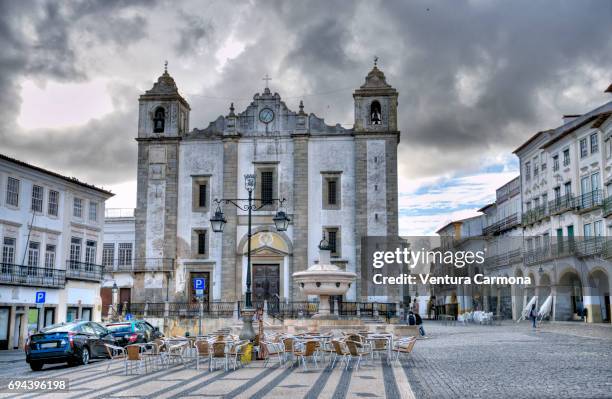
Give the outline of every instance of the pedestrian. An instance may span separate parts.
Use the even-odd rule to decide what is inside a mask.
[[[421,336],[425,336],[425,331],[423,326],[423,322],[421,316],[417,313],[413,316],[415,316],[415,320],[416,324],[419,328],[419,332]]]
[[[419,304],[417,300],[417,298],[415,298],[413,304],[413,310],[415,314],[419,314],[420,313],[419,310]]]
[[[408,314],[407,320],[409,325],[416,325],[416,318],[414,313],[411,309]]]
[[[532,321],[532,326],[535,330],[536,327],[536,323],[537,315],[536,307],[535,303],[533,303],[529,315]]]

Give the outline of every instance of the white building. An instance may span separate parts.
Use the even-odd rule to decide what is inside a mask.
[[[102,264],[104,268],[104,278],[100,292],[102,307],[102,316],[105,317],[109,311],[109,307],[112,303],[112,288],[116,284],[117,292],[117,303],[122,304],[131,302],[131,291],[139,271],[143,270],[144,265],[135,263],[134,255],[135,239],[135,228],[134,209],[107,208],[105,212],[104,229],[104,242],[102,251]]]
[[[28,332],[53,323],[77,319],[100,320],[101,305],[99,298],[100,282],[102,278],[101,247],[103,240],[103,220],[105,200],[113,196],[110,192],[62,175],[5,156],[0,154],[0,238],[2,246],[0,270],[0,349],[21,347]],[[36,305],[36,292],[45,292],[44,304]]]
[[[254,211],[252,246],[253,301],[281,299],[305,299],[291,277],[294,272],[304,270],[318,258],[318,245],[324,232],[331,243],[333,261],[344,269],[360,273],[361,238],[367,236],[398,236],[397,149],[399,138],[397,123],[397,91],[386,82],[383,72],[375,65],[353,94],[355,113],[354,126],[328,125],[322,118],[306,113],[301,101],[297,112],[290,109],[281,98],[267,87],[241,112],[235,112],[232,104],[227,115],[219,117],[204,129],[189,129],[190,106],[179,93],[173,78],[165,71],[152,88],[140,97],[138,141],[138,188],[135,215],[135,261],[144,264],[144,273],[136,277],[132,298],[133,302],[195,301],[192,279],[206,277],[205,300],[236,301],[244,297],[247,270],[247,212],[228,203],[220,204],[228,222],[222,234],[212,232],[209,220],[218,208],[213,199],[248,197],[243,175],[256,174],[256,186],[254,194],[262,208]],[[272,218],[280,208],[287,213],[292,222],[286,232],[276,232]],[[346,300],[360,299],[359,278],[346,295]],[[273,199],[287,199],[282,208]]]
[[[520,161],[520,176],[497,190],[496,202],[482,208],[484,223],[483,233],[487,243],[486,274],[494,276],[520,277],[529,276],[532,283],[527,286],[495,287],[484,293],[483,308],[507,317],[519,318],[526,303],[535,295],[540,305],[550,295],[553,299],[551,320],[581,320],[586,317],[587,322],[611,322],[610,293],[612,270],[612,101],[601,106],[584,114],[564,117],[562,125],[557,128],[538,132],[514,151]],[[439,230],[444,235],[448,227]],[[508,299],[512,300],[510,313]],[[461,225],[461,220],[451,225]],[[612,85],[607,91],[612,92]]]

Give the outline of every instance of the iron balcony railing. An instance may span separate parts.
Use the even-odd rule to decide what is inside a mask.
[[[530,265],[534,264],[541,263],[550,258],[550,252],[551,248],[548,244],[543,246],[532,249],[525,251],[524,256],[524,261],[526,265]]]
[[[603,197],[602,190],[597,189],[590,192],[585,193],[581,195],[576,198],[576,206],[578,210],[582,211],[586,211],[602,206],[603,202]]]
[[[549,201],[548,206],[550,215],[554,215],[570,210],[575,209],[576,205],[575,197],[571,194],[567,194]]]
[[[517,248],[503,253],[491,256],[486,258],[485,262],[486,268],[495,268],[509,265],[517,263],[521,263],[523,260],[523,254],[521,249]]]
[[[483,229],[483,235],[492,235],[497,234],[510,229],[514,227],[519,225],[518,216],[517,212],[496,222],[488,226]]]
[[[41,287],[46,287],[59,288],[64,287],[66,279],[66,275],[64,270],[19,265],[8,263],[0,263],[0,283],[3,284],[28,286]]]
[[[70,279],[92,281],[101,281],[103,277],[103,273],[104,267],[96,264],[77,261],[71,260],[66,260],[66,278]]]
[[[603,218],[612,214],[612,196],[610,196],[604,199],[602,204],[603,206]]]
[[[523,226],[530,225],[544,219],[549,216],[549,211],[548,204],[543,204],[525,212],[522,216],[522,222]]]

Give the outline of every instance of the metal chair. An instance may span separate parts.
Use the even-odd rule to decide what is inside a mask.
[[[339,356],[341,361],[346,363],[346,368],[348,368],[348,365],[350,361],[350,353],[343,346],[341,341],[333,340],[331,342],[335,352],[330,367],[333,368]]]
[[[408,356],[412,351],[417,340],[416,337],[411,337],[408,339],[402,339],[397,341],[392,351],[396,353],[395,360],[396,363],[399,364],[399,358],[400,354],[404,356]]]
[[[210,363],[211,359],[212,351],[210,350],[210,346],[208,342],[204,340],[197,340],[199,341],[195,341],[196,359],[196,369],[199,369],[200,359],[204,358],[204,359],[209,361]]]
[[[141,354],[141,345],[135,344],[137,345],[128,345],[126,348],[127,352],[127,356],[125,358],[125,370],[126,376],[128,373],[128,364],[132,371],[134,363],[137,363],[140,371],[142,371],[143,364],[145,368],[145,372],[148,372],[147,362],[147,358]]]
[[[317,360],[316,359],[317,341],[307,341],[302,345],[302,349],[294,352],[297,357],[302,360],[303,369],[307,370],[306,362],[306,358],[312,358],[316,368],[318,368]]]
[[[261,341],[260,344],[260,351],[263,351],[264,358],[265,356],[264,367],[269,363],[271,358],[275,356],[278,358],[279,367],[284,364],[284,350],[282,344],[273,342]]]
[[[217,365],[219,360],[222,360],[224,364],[224,370],[227,371],[228,367],[226,348],[226,342],[217,341],[213,343],[213,350],[212,355],[210,361],[210,372],[213,368],[213,363]]]
[[[358,358],[356,368],[359,369],[361,361],[364,356],[372,356],[372,350],[368,348],[360,342],[347,340],[346,345],[350,354],[351,358],[354,357]]]
[[[105,344],[106,350],[108,354],[110,360],[120,359],[125,359],[126,355],[126,351],[125,348],[118,346],[107,344]],[[107,365],[106,371],[107,373],[109,369],[112,363],[113,362],[109,361]]]

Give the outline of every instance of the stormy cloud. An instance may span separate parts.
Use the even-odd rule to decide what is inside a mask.
[[[267,73],[272,76],[271,89],[278,92],[292,109],[303,99],[307,112],[314,112],[331,124],[341,123],[350,128],[353,120],[352,91],[362,84],[376,54],[389,82],[399,90],[400,172],[403,179],[418,179],[474,173],[481,169],[484,155],[489,159],[506,155],[536,131],[559,126],[562,114],[584,112],[610,99],[603,91],[609,85],[612,62],[612,3],[606,1],[512,2],[467,0],[439,2],[372,1],[364,2],[325,1],[185,2],[82,1],[68,2],[0,2],[0,39],[5,45],[0,60],[0,119],[0,151],[101,185],[118,184],[135,179],[137,98],[162,73],[164,60],[169,60],[169,70],[192,107],[191,127],[204,127],[219,115],[227,113],[231,101],[240,112],[263,87],[262,77]],[[78,125],[30,129],[17,123],[23,101],[22,86],[27,80],[43,87],[50,82],[77,83],[101,78],[109,82],[106,93],[92,93],[92,97],[105,95],[111,98],[114,110]]]

